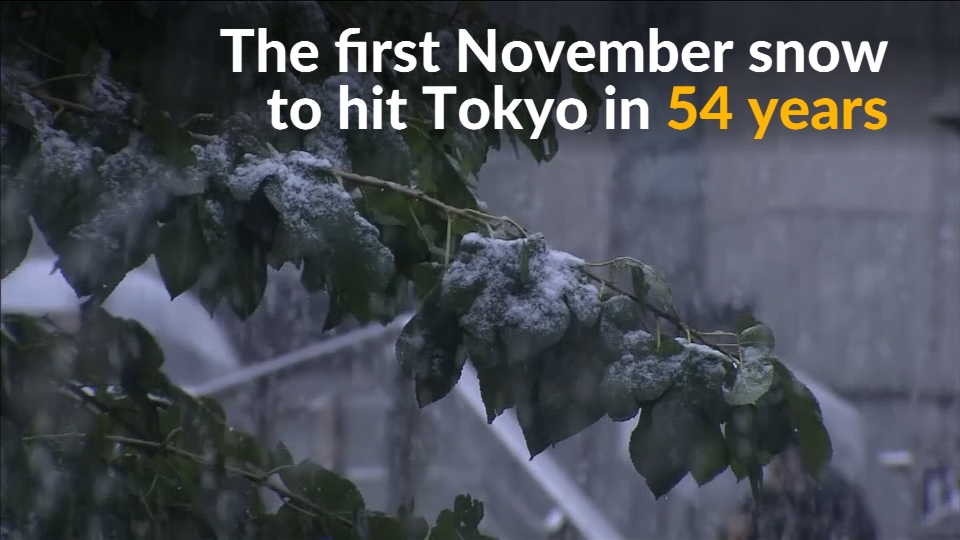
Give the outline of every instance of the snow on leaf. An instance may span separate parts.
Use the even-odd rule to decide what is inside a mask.
[[[295,151],[265,158],[251,154],[244,157],[243,161],[226,180],[227,185],[239,200],[248,199],[267,178],[275,179],[265,186],[265,195],[281,215],[281,232],[277,242],[286,247],[286,254],[292,261],[309,254],[329,255],[340,266],[334,271],[342,281],[357,281],[363,275],[372,288],[383,288],[395,271],[392,253],[380,243],[378,230],[358,213],[349,194],[329,173],[331,165],[329,161],[302,151]]]
[[[501,338],[507,348],[508,359],[512,362],[522,363],[537,353],[559,342],[573,320],[591,322],[595,321],[599,311],[599,301],[595,289],[585,279],[580,271],[582,261],[568,254],[549,249],[542,237],[537,236],[524,240],[494,240],[471,232],[461,239],[461,252],[445,273],[442,283],[443,296],[448,297],[468,290],[476,294],[468,308],[461,311],[460,323],[466,331],[479,340],[492,343]],[[529,244],[529,256],[527,260],[529,283],[524,285],[520,269],[520,254],[524,241]]]
[[[640,328],[643,315],[640,305],[625,295],[615,295],[602,302],[599,327],[601,342],[606,351],[612,354],[614,358],[619,358],[625,335]]]
[[[728,403],[735,406],[753,404],[770,389],[775,379],[774,367],[763,356],[749,356],[742,359],[735,380],[727,396]]]
[[[303,149],[317,156],[322,156],[329,161],[332,167],[344,170],[353,170],[347,154],[347,145],[344,131],[339,128],[340,113],[339,108],[339,88],[341,84],[357,84],[347,75],[337,75],[326,80],[321,84],[304,84],[299,87],[305,97],[315,100],[321,107],[321,122],[316,128],[306,133],[303,143]],[[351,109],[351,122],[355,122],[356,109]]]
[[[615,420],[632,418],[636,411],[628,416],[619,414],[622,405],[622,411],[626,412],[626,402],[620,398],[628,392],[638,405],[643,402],[656,400],[679,381],[684,371],[684,355],[665,358],[658,358],[651,353],[643,354],[636,346],[630,347],[626,343],[648,343],[653,337],[641,330],[629,334],[630,338],[624,340],[621,358],[607,367],[601,386],[601,392],[611,418]],[[628,350],[632,349],[642,355],[635,355]]]
[[[42,102],[24,93],[21,98],[35,121],[35,134],[39,144],[39,160],[33,172],[36,192],[49,194],[38,199],[34,215],[48,242],[60,256],[58,264],[63,274],[79,296],[96,295],[101,299],[109,295],[128,270],[143,263],[149,255],[150,247],[148,240],[151,230],[156,228],[156,215],[164,205],[165,195],[160,185],[171,182],[172,174],[167,167],[141,149],[139,138],[131,138],[128,144],[118,152],[108,156],[99,148],[52,126],[53,114]]]
[[[640,404],[634,392],[635,367],[637,363],[631,358],[624,361],[619,361],[608,366],[600,385],[600,394],[606,414],[614,421],[626,421],[632,418],[639,412]]]
[[[134,98],[132,94],[121,85],[109,77],[103,74],[97,74],[92,81],[90,89],[92,100],[96,109],[102,113],[117,117],[125,115],[130,103]]]
[[[686,360],[689,367],[688,374],[696,378],[711,391],[722,393],[727,383],[729,360],[724,354],[710,347],[697,343],[690,343],[680,338],[679,342],[685,347],[687,353]]]
[[[62,179],[75,181],[93,174],[96,158],[102,158],[102,152],[85,141],[75,141],[67,132],[53,128],[53,113],[39,100],[25,92],[21,94],[22,103],[33,119],[35,135],[39,143],[39,151],[41,167],[41,182],[56,181]]]

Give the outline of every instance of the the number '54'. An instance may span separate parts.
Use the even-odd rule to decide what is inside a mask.
[[[728,86],[720,86],[714,93],[699,112],[699,119],[704,120],[718,120],[721,130],[727,130],[728,122],[733,116],[728,110]],[[697,89],[693,86],[674,86],[670,105],[671,109],[680,109],[686,111],[687,117],[681,122],[674,120],[668,122],[669,127],[676,130],[686,130],[693,126],[697,119],[698,112],[694,104],[680,97],[694,94]]]

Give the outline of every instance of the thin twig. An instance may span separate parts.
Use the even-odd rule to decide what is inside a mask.
[[[62,65],[63,61],[41,50],[35,46],[25,41],[21,38],[18,38],[18,43],[46,59],[51,61]]]
[[[195,121],[202,120],[211,120],[215,117],[209,113],[197,113],[190,117],[180,124],[180,127],[185,129],[188,126]]]
[[[488,223],[488,219],[499,219],[492,216],[486,219],[479,217],[470,211],[448,205],[437,199],[430,196],[415,188],[377,178],[339,170],[332,169],[328,171],[350,182],[393,192],[424,203],[433,207],[448,215],[457,217],[478,225],[484,225]]]
[[[59,109],[66,110],[86,116],[95,116],[100,113],[94,108],[78,103],[54,97],[30,88],[24,88],[34,97],[48,104],[56,106]],[[199,142],[208,143],[214,140],[214,136],[187,131],[188,134],[195,140]],[[185,125],[192,120],[207,118],[213,116],[206,113],[199,113],[183,124]],[[124,117],[124,119],[134,125],[139,125],[139,121],[131,117]]]
[[[47,95],[47,94],[27,88],[31,95],[37,99],[44,102],[66,110],[87,116],[94,116],[98,114],[98,111],[92,107]]]
[[[38,89],[48,84],[61,81],[88,78],[92,77],[88,74],[82,73],[78,73],[74,74],[67,74],[49,78],[42,81],[30,87],[29,90],[33,91]]]

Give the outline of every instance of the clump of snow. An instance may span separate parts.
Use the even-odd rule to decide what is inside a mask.
[[[300,150],[264,158],[249,153],[227,179],[226,184],[239,200],[248,200],[263,182],[270,179],[264,187],[266,196],[280,214],[283,232],[287,237],[277,240],[299,252],[300,257],[306,253],[329,253],[336,257],[361,256],[375,286],[384,286],[393,274],[394,264],[392,253],[379,242],[379,231],[358,213],[349,194],[329,173],[331,163],[326,159]]]
[[[118,152],[107,157],[97,169],[101,181],[107,186],[129,186],[132,190],[141,191],[159,187],[169,188],[180,184],[180,175],[171,167],[150,153],[144,151],[139,143],[141,134],[136,133],[128,145]]]
[[[677,339],[684,347],[687,353],[688,372],[694,377],[698,378],[711,389],[723,391],[727,382],[728,370],[730,366],[729,358],[717,350],[702,344],[688,342],[683,339]]]
[[[31,88],[41,82],[39,78],[29,69],[23,67],[22,62],[9,58],[0,58],[0,92],[2,92],[4,101],[10,100],[9,106],[22,106],[21,99],[22,93],[24,88]],[[9,108],[6,114],[10,114],[11,110]]]
[[[120,117],[125,115],[128,111],[129,105],[133,99],[133,94],[127,90],[121,85],[108,76],[103,74],[97,74],[92,81],[90,89],[94,108],[103,113],[111,116]]]
[[[623,343],[626,334],[640,328],[642,319],[642,312],[640,306],[630,298],[624,295],[616,295],[603,302],[601,309],[600,323],[599,327],[602,347],[615,358],[619,357]]]
[[[23,91],[21,99],[25,109],[33,118],[35,135],[39,143],[42,181],[85,178],[93,174],[97,161],[103,158],[103,151],[84,141],[75,141],[67,132],[53,128],[53,113],[38,99]]]
[[[683,363],[679,357],[659,358],[652,356],[638,358],[630,354],[625,354],[622,358],[607,367],[600,385],[600,395],[608,414],[614,421],[625,421],[633,417],[639,409],[641,403],[656,400],[677,383],[683,371]]]
[[[229,239],[227,212],[225,206],[221,201],[206,199],[203,203],[204,212],[201,212],[201,225],[205,240],[209,246],[216,246]]]
[[[684,371],[687,357],[685,351],[667,357],[657,356],[657,341],[654,336],[642,330],[634,330],[625,333],[621,341],[620,352],[620,359],[607,367],[602,388],[608,389],[615,388],[622,392],[629,391],[637,402],[656,400],[679,380]]]
[[[558,343],[574,321],[589,327],[595,324],[600,310],[598,291],[587,282],[581,270],[583,261],[568,254],[550,249],[540,235],[524,240],[500,240],[471,233],[462,238],[458,257],[447,270],[442,281],[442,299],[460,314],[460,322],[465,331],[478,340],[493,344],[498,338],[504,342],[509,362],[522,362],[537,353]]]
[[[671,388],[692,385],[706,390],[709,395],[722,396],[726,389],[729,361],[722,353],[707,346],[665,336],[656,337],[640,328],[642,311],[637,303],[625,296],[616,296],[603,303],[600,327],[601,340],[608,356],[614,359],[607,367],[599,390],[609,417],[617,421],[629,420],[635,415],[641,403],[659,399]]]
[[[165,203],[167,194],[164,186],[172,184],[175,180],[173,170],[150,155],[141,151],[134,142],[118,152],[107,157],[97,169],[96,179],[99,184],[84,194],[91,199],[90,211],[68,234],[83,249],[69,249],[70,266],[74,277],[87,276],[101,276],[100,265],[111,267],[110,272],[122,272],[143,262],[133,255],[144,244],[143,235],[148,228],[155,226],[152,221]],[[95,282],[103,284],[103,277],[97,277]]]
[[[208,178],[225,178],[233,168],[233,161],[228,139],[221,136],[217,136],[207,143],[194,145],[191,149],[196,157],[196,163],[184,169],[183,175],[188,185],[192,185],[198,193],[205,188]]]

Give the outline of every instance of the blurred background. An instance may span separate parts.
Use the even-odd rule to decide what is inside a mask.
[[[494,2],[484,8],[501,20],[530,27],[550,38],[566,23],[587,40],[647,40],[645,28],[659,27],[661,40],[735,41],[722,73],[608,74],[601,84],[615,84],[618,98],[642,97],[650,104],[650,130],[562,132],[559,155],[539,166],[507,149],[486,163],[479,191],[493,213],[510,215],[530,229],[542,231],[554,246],[593,261],[631,255],[665,272],[684,316],[699,327],[729,325],[738,310],[750,308],[776,331],[778,355],[799,372],[818,395],[836,448],[835,465],[864,491],[884,539],[960,537],[960,529],[934,534],[940,524],[960,521],[960,493],[927,496],[934,479],[956,474],[960,424],[960,130],[960,2],[591,2]],[[107,307],[116,314],[136,317],[158,335],[168,354],[167,373],[196,393],[222,398],[233,422],[271,443],[282,440],[297,458],[309,458],[353,478],[372,507],[391,510],[413,498],[418,512],[432,517],[458,493],[468,492],[486,502],[486,529],[506,540],[559,538],[712,539],[716,525],[746,491],[728,472],[701,490],[689,479],[656,503],[625,455],[630,426],[605,420],[531,461],[513,417],[507,414],[488,426],[470,372],[446,399],[420,412],[414,402],[412,384],[397,373],[392,348],[403,319],[385,327],[359,328],[349,323],[325,334],[326,298],[304,293],[294,269],[273,273],[265,302],[248,322],[224,312],[211,321],[188,295],[172,303],[149,263],[118,288]],[[753,140],[755,126],[746,99],[885,98],[889,124],[881,131],[792,132],[772,125],[763,140]],[[759,41],[890,41],[880,73],[853,73],[750,73],[747,45]],[[52,268],[49,249],[37,244],[28,263],[2,282],[4,308],[68,312],[76,299]],[[670,92],[674,85],[695,85],[704,99],[719,85],[729,85],[732,120],[726,132],[708,120],[685,132],[668,129]]]

